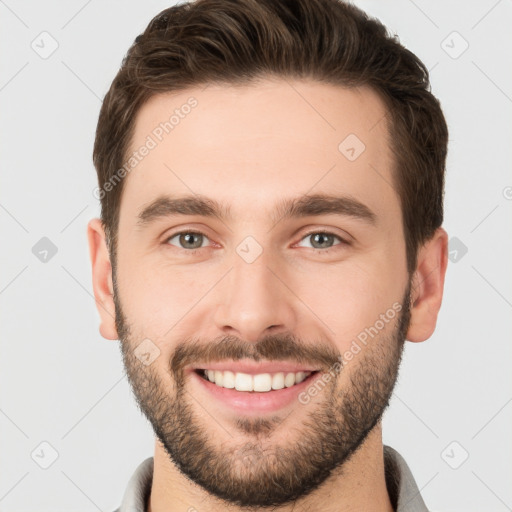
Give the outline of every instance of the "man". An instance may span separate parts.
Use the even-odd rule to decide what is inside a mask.
[[[447,233],[442,229],[447,127],[438,102],[429,91],[428,73],[423,64],[375,21],[353,6],[333,0],[199,0],[170,8],[157,15],[133,44],[102,105],[93,157],[98,174],[101,219],[92,219],[88,228],[94,291],[100,315],[102,337],[120,341],[125,368],[140,409],[150,421],[156,435],[155,454],[139,466],[128,485],[119,511],[239,511],[243,510],[314,511],[427,511],[406,461],[391,447],[383,446],[381,420],[397,378],[404,341],[423,342],[433,334],[442,297],[447,260]]]

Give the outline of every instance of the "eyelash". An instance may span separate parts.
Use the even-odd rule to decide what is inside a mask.
[[[338,239],[341,243],[332,247],[325,249],[316,249],[316,251],[320,253],[325,254],[329,253],[337,247],[343,245],[349,246],[351,244],[342,238],[338,235],[334,233],[328,231],[320,230],[313,230],[303,235],[300,241],[301,241],[310,236],[315,234],[319,234],[331,236]],[[209,237],[204,233],[200,231],[185,230],[178,232],[174,233],[168,237],[164,240],[164,244],[170,245],[169,241],[177,236],[184,234],[188,234],[201,235],[209,240]],[[206,247],[202,247],[193,249],[187,249],[180,247],[172,246],[178,249],[180,249],[190,254],[194,254],[198,251]]]

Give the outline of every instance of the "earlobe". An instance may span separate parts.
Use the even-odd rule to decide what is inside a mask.
[[[448,258],[448,236],[444,228],[438,228],[433,237],[418,250],[417,266],[411,284],[411,319],[406,338],[413,342],[419,342],[427,340],[434,332],[439,311],[441,306],[444,287],[444,282]]]
[[[92,270],[93,289],[97,307],[100,317],[100,332],[103,337],[110,340],[117,340],[118,336],[115,324],[115,308],[113,296],[112,269],[108,250],[106,242],[105,233],[100,219],[96,218],[91,220],[88,224],[87,232]]]

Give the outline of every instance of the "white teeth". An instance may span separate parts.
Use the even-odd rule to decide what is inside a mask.
[[[284,380],[285,387],[290,387],[294,385],[295,381],[295,374],[293,373],[287,373]]]
[[[260,392],[266,392],[272,390],[272,375],[268,374],[259,374],[253,376],[253,390]]]
[[[284,381],[285,383],[284,373],[277,373],[273,375],[272,382],[272,389],[277,390],[284,388],[285,386]]]
[[[272,390],[277,390],[292,386],[301,382],[309,376],[312,372],[291,372],[287,373],[281,372],[273,374],[267,373],[253,375],[237,372],[213,370],[205,370],[205,374],[208,380],[221,387],[243,391],[268,392]]]
[[[230,389],[235,388],[235,375],[233,372],[229,371],[224,371],[223,374],[223,381],[222,386]],[[217,380],[215,383],[217,384]]]
[[[295,378],[296,383],[299,383],[306,379],[310,372],[297,372]]]
[[[253,391],[253,383],[252,376],[247,374],[241,373],[236,373],[235,376],[235,389],[238,391]]]

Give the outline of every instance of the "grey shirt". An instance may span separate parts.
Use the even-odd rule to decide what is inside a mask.
[[[393,507],[396,512],[429,512],[420,494],[418,487],[408,466],[400,454],[391,447],[384,445],[384,458],[386,483],[389,496]],[[149,457],[139,465],[130,479],[122,500],[121,506],[113,512],[146,512],[147,501],[150,494],[153,474],[153,457]]]

